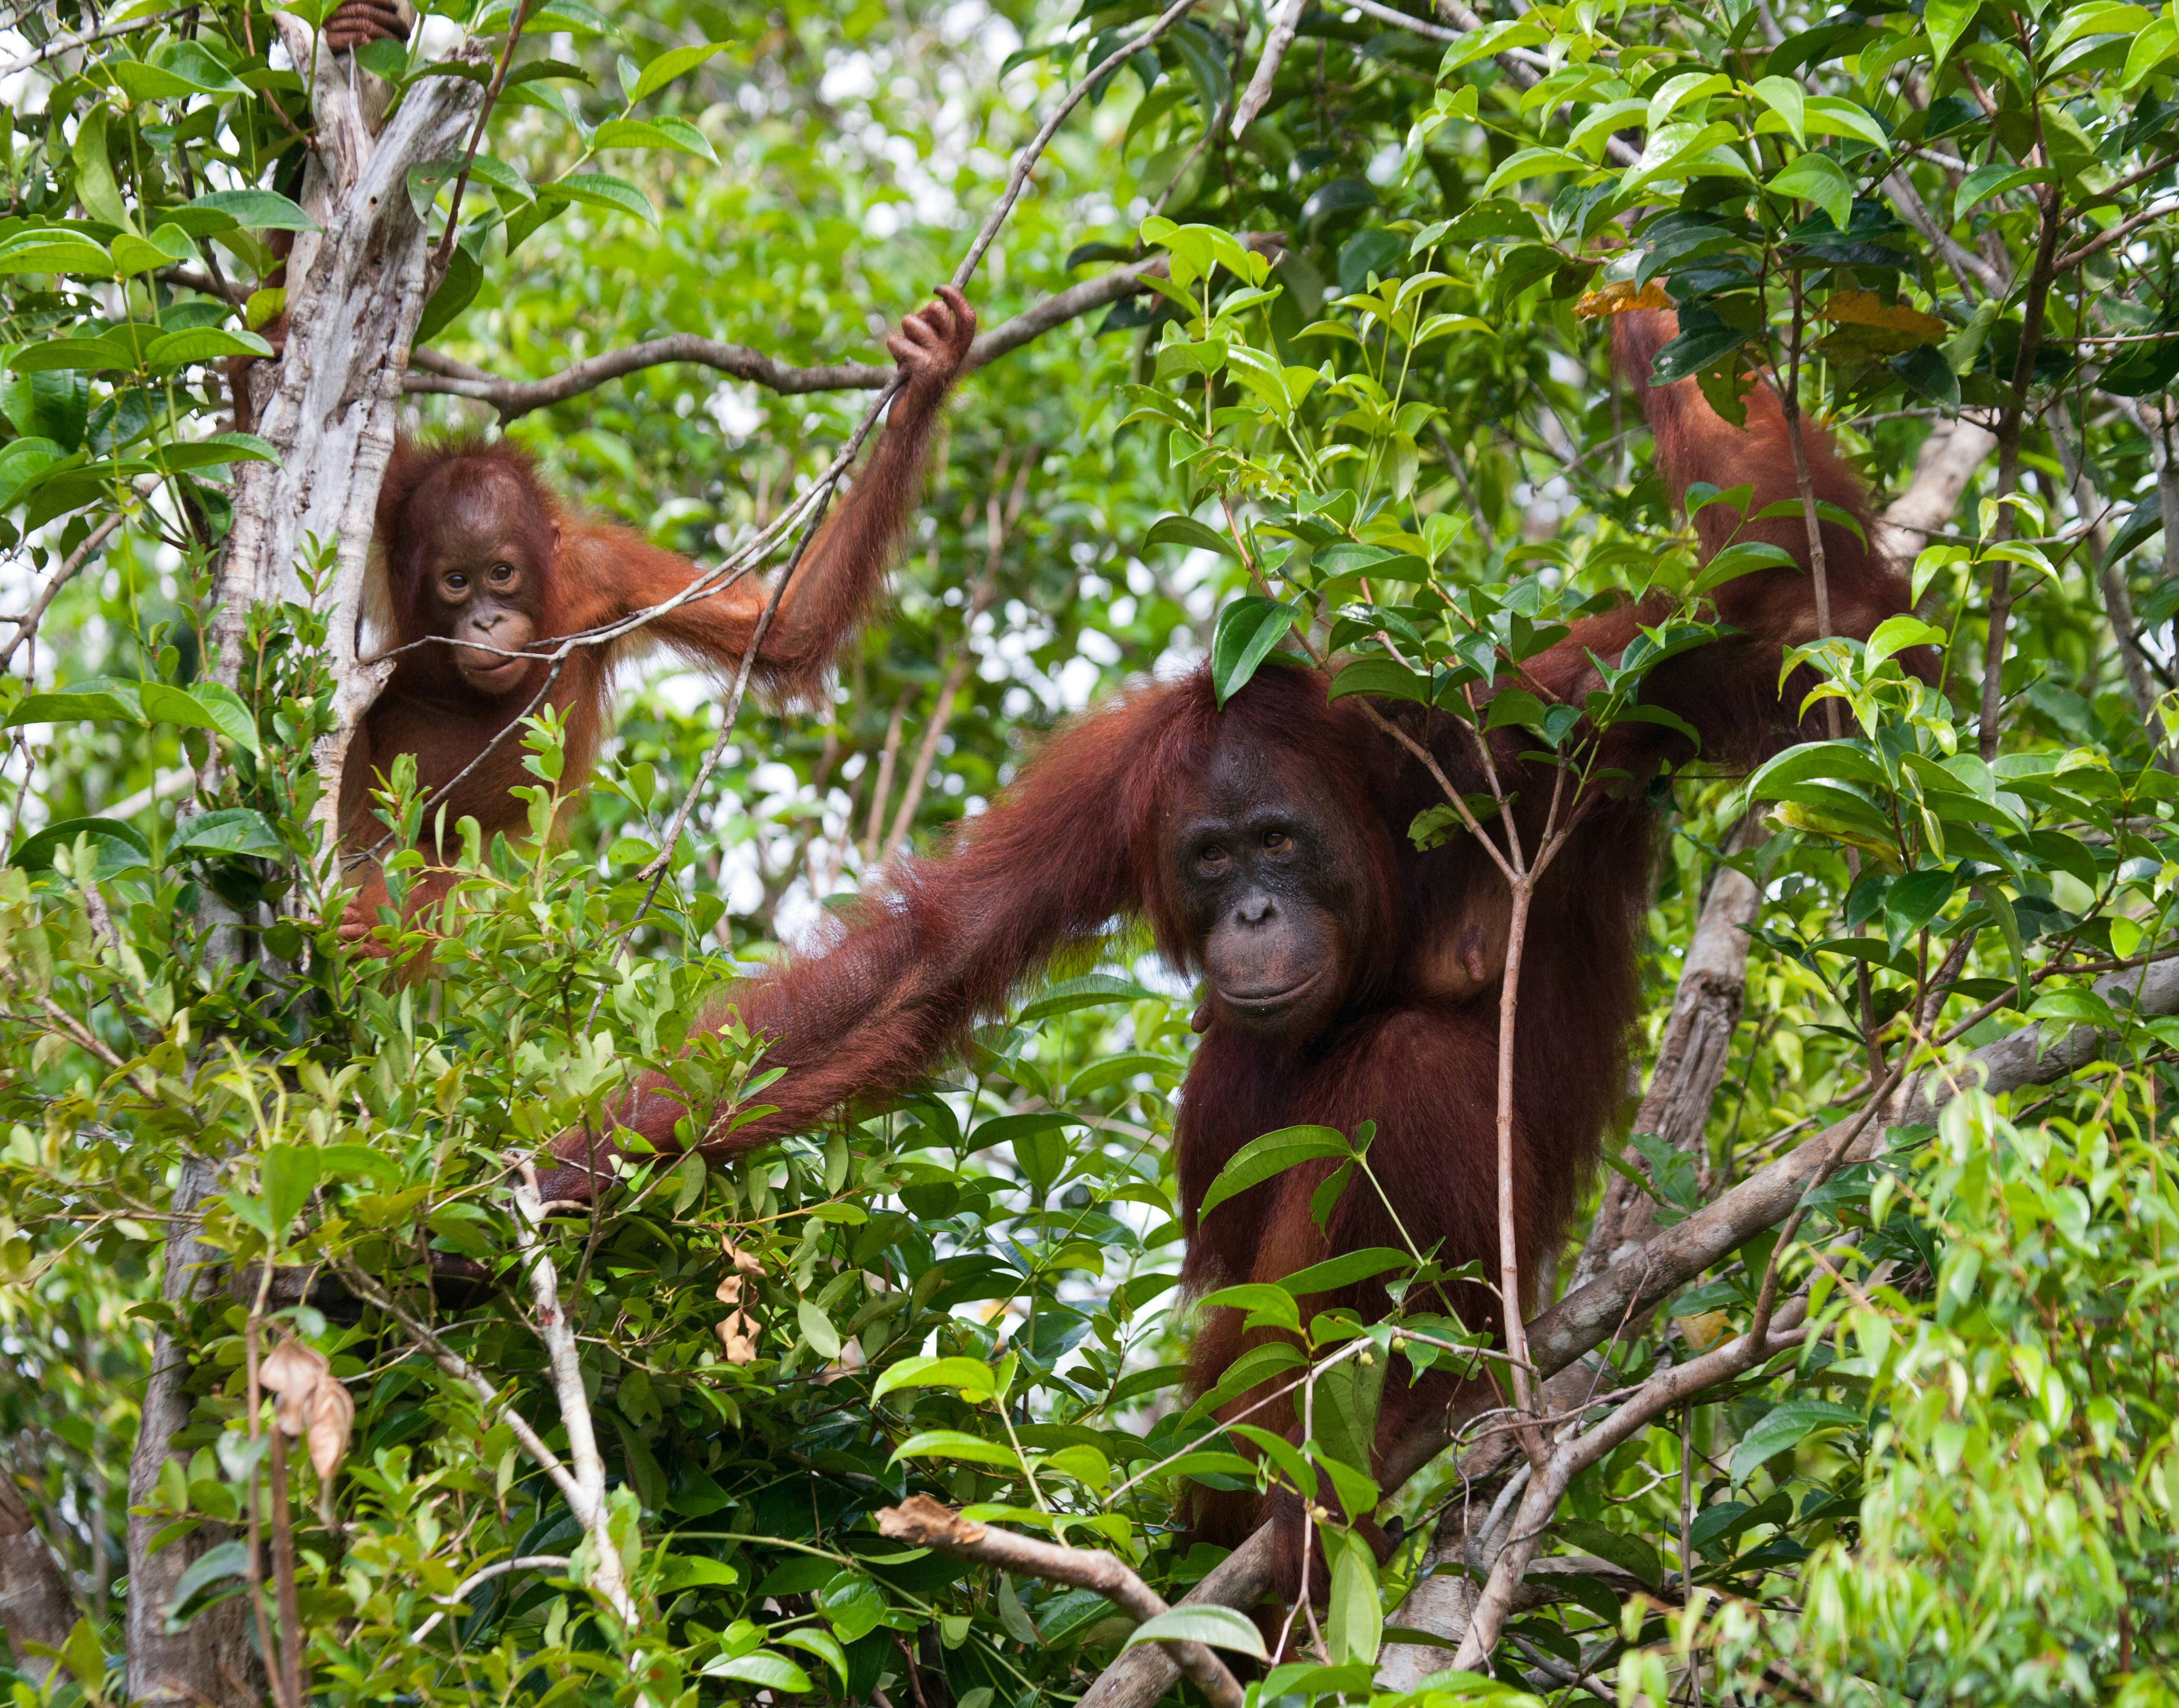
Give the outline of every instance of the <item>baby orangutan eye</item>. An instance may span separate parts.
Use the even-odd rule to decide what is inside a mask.
[[[491,568],[490,578],[496,585],[503,585],[513,578],[514,572],[510,565],[501,561]]]

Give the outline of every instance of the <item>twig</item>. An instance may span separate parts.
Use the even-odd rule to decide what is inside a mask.
[[[16,651],[35,634],[48,607],[62,588],[76,576],[111,536],[127,521],[127,512],[117,512],[100,523],[62,563],[48,580],[25,615],[15,623],[14,631],[0,655],[0,671],[10,668]]]
[[[573,1508],[579,1492],[576,1481],[559,1458],[482,1372],[446,1345],[432,1331],[401,1308],[371,1277],[345,1255],[337,1255],[331,1260],[344,1282],[363,1301],[391,1319],[447,1376],[468,1387],[486,1405],[496,1407],[529,1458],[550,1476]]]
[[[1232,133],[1238,139],[1252,124],[1268,103],[1278,71],[1296,36],[1307,0],[1285,0],[1271,22],[1254,74],[1233,113]]]
[[[1002,1569],[1089,1590],[1103,1596],[1140,1624],[1170,1610],[1135,1572],[1110,1552],[1068,1547],[968,1520],[928,1496],[916,1495],[876,1514],[881,1536],[994,1565]],[[1226,1664],[1206,1645],[1174,1640],[1166,1645],[1215,1708],[1241,1708],[1243,1693]]]
[[[30,54],[0,66],[0,78],[8,77],[33,68],[56,55],[116,36],[140,30],[195,8],[185,6],[113,23],[49,42]]]
[[[1444,28],[1410,16],[1376,0],[1331,0],[1334,5],[1361,13],[1364,15],[1433,41],[1449,43],[1462,40],[1463,32]]]
[[[480,106],[453,189],[444,231],[426,266],[426,295],[436,287],[443,276],[458,232],[458,217],[476,154],[509,70],[530,8],[530,0],[516,0],[508,40]]]
[[[607,1530],[606,1471],[599,1448],[580,1362],[580,1348],[560,1302],[557,1272],[540,1234],[546,1213],[541,1201],[534,1170],[525,1164],[513,1188],[517,1249],[529,1267],[533,1309],[530,1326],[546,1348],[551,1377],[557,1396],[577,1494],[569,1498],[569,1508],[588,1534],[595,1553],[588,1571],[588,1581],[625,1624],[633,1625],[639,1617],[619,1552]]]
[[[2179,201],[2147,207],[2095,237],[2059,255],[2051,271],[2062,271],[2076,266],[2126,238],[2147,222],[2179,212]]]
[[[619,939],[623,946],[655,898],[670,862],[672,851],[733,731],[759,649],[782,596],[823,518],[838,483],[886,406],[906,382],[897,369],[866,411],[853,435],[815,485],[803,516],[803,532],[758,621],[739,666],[719,732],[690,790],[683,797],[658,855],[643,872],[650,884]],[[1177,0],[1144,30],[1106,57],[1068,92],[1014,162],[1004,196],[989,213],[950,282],[956,290],[965,287],[1013,208],[1035,163],[1061,124],[1100,78],[1169,31],[1197,0]],[[681,595],[631,619],[626,627],[633,627],[695,594],[693,588]]]
[[[497,1577],[517,1570],[555,1568],[563,1570],[571,1563],[568,1556],[543,1554],[517,1557],[484,1567],[467,1578],[442,1600],[443,1606],[412,1632],[408,1640],[411,1645],[420,1644],[471,1591]]]

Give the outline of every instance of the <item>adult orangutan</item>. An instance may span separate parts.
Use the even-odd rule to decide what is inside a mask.
[[[634,649],[659,643],[724,670],[738,668],[770,596],[769,586],[751,576],[678,605],[616,639],[574,648],[555,668],[552,642],[617,624],[684,591],[702,572],[689,561],[617,525],[571,515],[516,446],[457,437],[437,444],[398,443],[380,490],[376,517],[396,671],[360,725],[344,770],[341,821],[351,851],[376,850],[389,835],[371,809],[370,793],[401,753],[414,754],[430,821],[475,818],[486,837],[524,828],[527,808],[510,791],[530,781],[513,723],[541,705],[551,705],[570,725],[564,786],[579,787],[593,764],[616,665]],[[791,700],[811,693],[870,609],[919,486],[931,435],[974,337],[976,316],[959,292],[948,286],[886,342],[907,375],[874,453],[788,583],[757,655],[753,680],[776,697]],[[371,862],[341,928],[345,937],[364,939],[387,898],[381,871]],[[438,866],[410,886],[411,911],[443,897],[453,875]]]
[[[830,943],[731,993],[726,1005],[771,1042],[764,1064],[786,1071],[760,1095],[777,1112],[696,1140],[721,1156],[820,1125],[853,1094],[902,1091],[940,1063],[1059,950],[1100,938],[1117,916],[1147,918],[1164,958],[1207,985],[1204,1036],[1187,1076],[1176,1133],[1189,1287],[1275,1281],[1342,1251],[1415,1244],[1498,1273],[1496,1087],[1507,888],[1489,854],[1470,837],[1419,851],[1406,833],[1418,813],[1445,798],[1426,767],[1353,698],[1328,699],[1324,673],[1266,667],[1221,709],[1205,672],[1131,690],[1060,732],[985,815],[967,821],[942,856],[895,868],[887,890],[844,916]],[[1637,932],[1657,845],[1658,811],[1644,782],[1690,747],[1665,725],[1624,722],[1603,733],[1600,764],[1620,774],[1583,803],[1570,839],[1542,879],[1527,927],[1513,1077],[1517,1254],[1531,1273],[1559,1241],[1625,1078],[1624,1044],[1637,1008]],[[1640,696],[1697,729],[1705,758],[1743,764],[1797,737],[1804,672],[1781,689],[1781,649],[1819,635],[1801,516],[1740,525],[1712,505],[1696,521],[1705,559],[1732,534],[1777,544],[1797,559],[1718,587],[1716,614],[1737,632],[1656,665]],[[1776,403],[1759,388],[1743,430],[1725,424],[1689,380],[1646,391],[1649,420],[1675,499],[1694,480],[1752,486],[1749,516],[1798,493],[1789,442]],[[1239,1147],[1264,1133],[1304,1123],[1353,1131],[1374,1121],[1373,1169],[1398,1197],[1399,1228],[1374,1191],[1348,1190],[1320,1229],[1309,1202],[1333,1164],[1301,1165],[1200,1213],[1206,1190]],[[1649,603],[1589,617],[1522,669],[1531,693],[1577,707],[1600,681],[1590,655],[1613,661],[1666,607]],[[1849,527],[1822,525],[1831,627],[1859,637],[1910,604],[1906,587]],[[1470,729],[1414,703],[1386,700],[1374,711],[1425,748],[1458,791],[1484,791],[1488,780]],[[1556,780],[1522,731],[1506,727],[1489,739],[1526,847],[1536,848]],[[1208,1389],[1244,1347],[1239,1311],[1218,1311],[1201,1327],[1191,1356],[1194,1383]],[[1386,1384],[1380,1447],[1451,1394],[1446,1376]],[[1619,319],[1616,351],[1622,372],[1645,381],[1671,318],[1634,314]],[[675,1149],[682,1105],[656,1087],[638,1092],[621,1118],[657,1148]],[[1210,1495],[1194,1516],[1211,1540],[1236,1543],[1265,1516],[1256,1495]],[[1865,495],[1826,442],[1807,445],[1816,496],[1865,519]],[[593,1189],[584,1135],[563,1138],[547,1194],[573,1199]],[[1468,1283],[1452,1300],[1470,1327],[1499,1328],[1496,1293]],[[1385,1294],[1371,1282],[1303,1305],[1382,1312]]]

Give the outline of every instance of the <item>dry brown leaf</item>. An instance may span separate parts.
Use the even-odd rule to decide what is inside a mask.
[[[343,1384],[328,1376],[316,1388],[307,1426],[307,1442],[311,1463],[321,1481],[329,1482],[340,1467],[352,1430],[355,1411],[354,1399]]]
[[[717,1287],[715,1296],[720,1302],[734,1306],[741,1305],[745,1278],[762,1274],[762,1262],[753,1255],[738,1248],[729,1240],[724,1245],[722,1256],[732,1267]]]
[[[738,1309],[716,1326],[725,1356],[731,1364],[745,1365],[754,1362],[757,1356],[756,1344],[757,1327],[745,1311]]]
[[[275,1422],[283,1433],[292,1437],[299,1436],[307,1426],[310,1403],[320,1385],[330,1379],[328,1361],[323,1355],[292,1336],[283,1339],[260,1364],[260,1382],[277,1396]]]
[[[1630,280],[1614,282],[1599,291],[1585,293],[1576,301],[1573,312],[1581,318],[1598,318],[1641,309],[1666,310],[1675,306],[1662,285],[1653,280],[1638,288]]]

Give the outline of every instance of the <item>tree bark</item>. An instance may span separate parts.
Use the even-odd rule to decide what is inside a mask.
[[[475,118],[482,89],[464,76],[418,78],[385,133],[373,140],[345,57],[320,52],[313,103],[320,146],[305,181],[305,204],[323,230],[302,235],[290,257],[289,332],[258,430],[279,453],[279,462],[244,464],[235,486],[233,523],[218,578],[213,632],[222,681],[237,679],[249,608],[254,601],[308,601],[294,565],[310,535],[337,545],[329,596],[337,726],[312,755],[322,791],[316,816],[333,847],[344,760],[353,731],[392,666],[359,664],[360,611],[377,492],[391,450],[409,342],[426,299],[427,231],[410,205],[409,168],[458,151]],[[274,14],[295,63],[311,63],[310,32],[288,14]],[[480,63],[490,57],[472,43],[458,56]]]
[[[1720,866],[1690,944],[1649,1088],[1633,1122],[1633,1131],[1655,1133],[1676,1150],[1698,1153],[1703,1143],[1710,1109],[1729,1061],[1732,1039],[1743,1008],[1749,939],[1748,933],[1759,911],[1761,897],[1755,883],[1730,867]],[[1656,1229],[1653,1200],[1635,1182],[1616,1172],[1607,1175],[1587,1240],[1570,1278],[1570,1288],[1578,1290],[1647,1240]],[[1622,1159],[1638,1175],[1643,1159],[1630,1146]]]
[[[181,1575],[196,1558],[229,1539],[225,1527],[207,1524],[154,1552],[151,1544],[168,1521],[155,1510],[160,1475],[173,1435],[187,1423],[192,1406],[185,1391],[189,1360],[184,1344],[171,1330],[162,1329],[156,1336],[130,1465],[126,1546],[129,1564],[124,1643],[128,1694],[140,1704],[255,1708],[260,1698],[250,1682],[258,1671],[248,1634],[244,1597],[233,1596],[201,1612],[184,1631],[168,1634],[167,1614]],[[215,1254],[197,1238],[200,1207],[217,1189],[217,1163],[194,1157],[184,1163],[172,1200],[162,1297],[182,1313],[210,1290]]]
[[[1887,507],[1875,528],[1872,542],[1881,556],[1909,567],[1933,535],[1951,524],[1963,492],[1997,446],[1996,435],[1962,419],[1939,426],[1924,442],[1918,457],[1915,474],[1906,490]]]
[[[80,1615],[61,1563],[36,1526],[28,1504],[10,1471],[0,1466],[0,1622],[14,1653],[15,1670],[36,1684],[42,1684],[54,1665],[49,1658],[31,1654],[25,1645],[32,1643],[58,1647],[65,1641]]]

